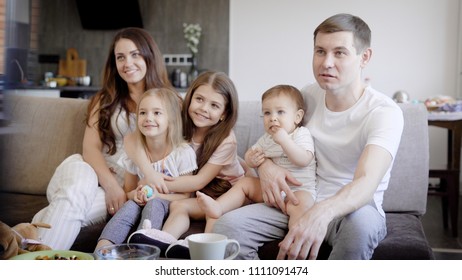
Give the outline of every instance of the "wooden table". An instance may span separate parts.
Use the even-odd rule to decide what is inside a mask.
[[[447,162],[445,169],[430,169],[429,174],[429,178],[439,178],[440,182],[439,186],[431,187],[428,193],[430,195],[437,195],[442,197],[443,223],[444,227],[447,228],[449,219],[450,218],[452,233],[454,237],[458,237],[458,215],[459,193],[460,161],[460,155],[462,139],[462,112],[455,113],[429,113],[428,120],[429,125],[448,129]]]

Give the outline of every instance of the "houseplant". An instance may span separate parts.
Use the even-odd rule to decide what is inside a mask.
[[[197,77],[199,72],[197,65],[197,58],[198,48],[202,31],[200,24],[191,24],[183,23],[183,29],[184,37],[186,41],[186,44],[192,56],[191,61],[191,67],[189,72],[188,79],[190,85]]]

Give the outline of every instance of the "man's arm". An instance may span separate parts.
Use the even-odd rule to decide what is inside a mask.
[[[127,199],[125,194],[114,175],[113,171],[110,169],[102,152],[104,146],[99,136],[99,129],[96,124],[99,120],[99,104],[92,109],[88,124],[85,129],[83,141],[83,149],[82,154],[84,161],[88,163],[93,168],[97,175],[99,183],[105,192],[105,200],[108,213],[113,214],[119,209],[120,209]]]
[[[284,259],[286,255],[290,259],[305,259],[309,255],[309,259],[316,259],[320,247],[325,237],[329,223],[336,218],[344,216],[362,207],[372,200],[374,193],[383,177],[386,173],[392,161],[392,157],[390,153],[382,147],[375,145],[367,145],[360,157],[352,182],[346,185],[336,194],[332,197],[317,203],[297,221],[293,222],[285,238],[280,244],[280,250],[278,255],[278,259]]]

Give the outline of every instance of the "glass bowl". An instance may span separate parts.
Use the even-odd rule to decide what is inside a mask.
[[[96,260],[154,260],[159,258],[161,250],[157,247],[152,245],[131,243],[129,244],[126,243],[122,244],[117,244],[104,246],[99,248],[95,250],[94,254]]]

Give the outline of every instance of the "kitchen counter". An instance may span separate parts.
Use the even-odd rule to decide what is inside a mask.
[[[37,85],[15,85],[4,89],[6,92],[29,95],[37,95],[53,97],[57,97],[78,98],[88,99],[95,94],[101,89],[99,86],[70,86],[56,87],[52,87]],[[187,92],[187,88],[174,88],[183,98]]]
[[[31,92],[32,94],[35,92],[58,92],[59,90],[59,95],[55,96],[49,96],[52,97],[58,97],[79,98],[88,99],[98,91],[101,87],[93,86],[71,86],[55,87],[51,87],[35,85],[16,85],[13,87],[7,88],[6,91],[15,92],[19,93],[22,92]]]

